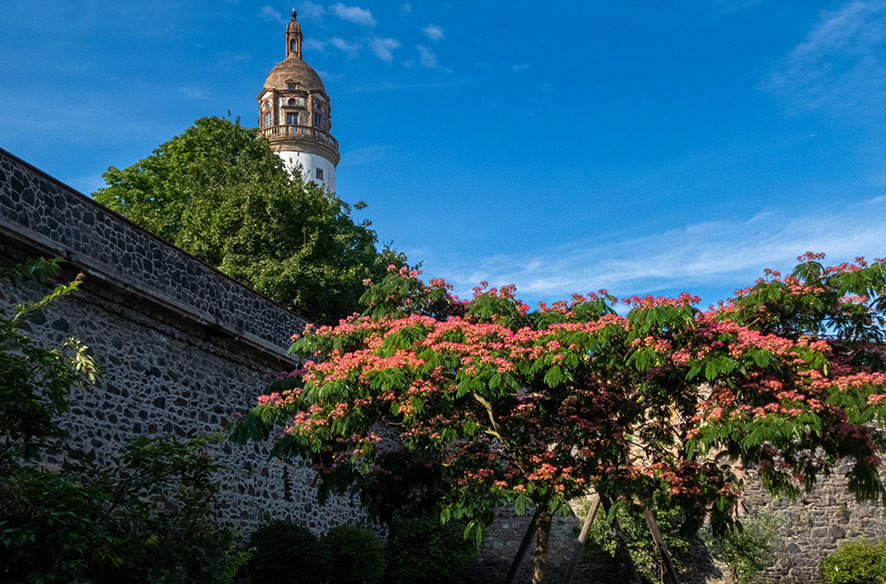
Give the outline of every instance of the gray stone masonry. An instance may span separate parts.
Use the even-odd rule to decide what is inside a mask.
[[[270,354],[285,355],[291,335],[303,327],[305,321],[259,294],[245,287],[99,204],[0,149],[0,233],[6,238],[20,240],[30,247],[47,255],[64,257],[94,279],[102,279],[108,286],[125,290],[203,325],[217,329],[243,343]]]
[[[108,461],[129,440],[143,434],[193,437],[216,431],[233,411],[249,409],[273,375],[295,368],[297,361],[287,354],[290,336],[303,328],[306,321],[37,170],[0,149],[0,263],[9,264],[38,255],[68,259],[61,281],[70,280],[81,270],[87,278],[78,292],[61,299],[30,325],[29,337],[53,347],[67,336],[79,336],[106,371],[95,386],[72,394],[72,408],[62,423],[72,445],[87,452],[99,462]],[[319,534],[338,524],[363,522],[361,510],[340,497],[320,507],[312,486],[315,474],[303,460],[287,464],[268,458],[268,443],[238,446],[224,442],[213,447],[214,453],[227,468],[218,475],[221,490],[218,508],[220,520],[249,531],[268,518],[287,518],[301,522]],[[0,308],[6,315],[17,303],[35,300],[46,294],[49,288],[30,283],[0,288]]]
[[[752,472],[745,477],[746,489],[742,504],[745,513],[760,511],[774,515],[780,524],[780,540],[773,553],[774,564],[760,575],[760,582],[767,584],[823,584],[825,580],[819,572],[820,563],[843,542],[865,538],[874,541],[886,538],[886,507],[868,503],[857,503],[852,495],[848,493],[843,475],[848,468],[844,467],[819,482],[812,492],[794,502],[785,498],[773,499]],[[483,546],[476,565],[465,573],[464,582],[468,584],[491,584],[490,574],[505,574],[531,519],[531,511],[522,517],[502,508],[497,514],[495,523],[486,529]],[[560,582],[566,569],[579,528],[580,518],[571,515],[567,518],[556,518],[552,526],[551,540],[546,572],[550,582]],[[683,562],[692,567],[682,573],[684,584],[729,584],[731,580],[727,566],[714,560],[702,543],[692,547]],[[574,575],[573,584],[621,584],[618,576],[611,565],[596,565],[584,558]],[[531,573],[532,549],[521,566],[519,582],[527,582]]]
[[[298,365],[286,352],[292,334],[304,328],[304,320],[0,149],[0,263],[8,264],[38,255],[68,259],[63,278],[69,280],[80,270],[87,276],[82,290],[61,300],[30,328],[33,339],[53,346],[69,334],[82,338],[93,356],[108,370],[94,387],[74,393],[72,410],[63,423],[72,443],[102,461],[118,452],[126,441],[140,435],[172,434],[191,437],[215,431],[231,412],[252,407],[270,377]],[[782,520],[782,539],[774,565],[763,575],[766,583],[823,583],[817,569],[822,559],[842,542],[860,538],[886,538],[886,508],[856,503],[846,490],[842,473],[836,473],[795,504],[783,499],[773,501],[751,473],[744,505],[774,513]],[[313,486],[315,474],[304,462],[282,463],[268,458],[268,443],[240,447],[221,443],[213,451],[227,467],[220,475],[219,518],[249,531],[266,518],[287,518],[304,523],[319,534],[340,523],[360,523],[366,518],[358,507],[340,497],[320,507]],[[489,527],[478,563],[465,573],[465,582],[487,583],[501,580],[530,520],[502,509],[497,522]],[[553,582],[565,571],[579,521],[572,517],[555,521],[548,566]],[[698,569],[686,576],[687,584],[727,582],[721,566],[713,565],[704,549],[696,550]],[[0,288],[0,310],[6,312],[17,303],[41,297],[47,288],[31,284]],[[602,567],[583,564],[573,582],[609,582],[614,577]],[[521,572],[528,579],[530,559]]]
[[[752,475],[749,479],[743,502],[748,508],[761,509],[776,516],[781,525],[781,541],[776,552],[774,565],[763,574],[761,581],[768,584],[785,583],[825,582],[819,571],[820,563],[841,544],[848,541],[863,539],[877,540],[886,538],[886,507],[869,503],[858,503],[847,490],[845,474],[849,467],[844,465],[836,470],[831,476],[821,480],[811,493],[801,496],[794,502],[786,498],[773,499]],[[881,480],[886,478],[881,470]]]

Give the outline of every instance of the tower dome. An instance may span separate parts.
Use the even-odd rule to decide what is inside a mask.
[[[290,169],[300,168],[304,180],[316,182],[330,191],[335,192],[335,168],[340,159],[337,142],[331,135],[330,101],[320,77],[302,58],[302,32],[296,17],[296,11],[292,11],[291,20],[286,29],[286,58],[271,70],[258,97],[260,131],[270,142],[272,148]]]
[[[325,88],[319,76],[312,67],[302,60],[297,58],[288,58],[275,66],[268,75],[264,84],[264,89],[282,88],[286,88],[294,81],[296,85],[300,85],[303,88],[319,92],[325,95]]]

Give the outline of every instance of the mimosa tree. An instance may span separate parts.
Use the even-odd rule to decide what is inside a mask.
[[[604,290],[532,310],[515,298],[513,287],[491,288],[482,283],[469,303],[450,296],[448,284],[436,279],[424,285],[417,272],[392,267],[383,281],[371,285],[362,299],[368,309],[333,326],[307,329],[291,350],[309,358],[295,388],[261,397],[258,406],[236,427],[235,437],[265,437],[277,427],[275,454],[311,456],[324,483],[343,484],[363,474],[384,473],[382,428],[397,430],[397,447],[437,461],[443,487],[437,506],[441,521],[465,517],[476,534],[497,506],[511,505],[519,513],[534,507],[537,529],[533,584],[542,582],[552,513],[568,510],[567,501],[594,491],[630,503],[644,504],[654,499],[682,509],[690,530],[708,517],[718,531],[732,522],[743,484],[731,466],[715,463],[713,454],[727,453],[734,461],[756,467],[765,487],[775,494],[795,495],[848,458],[847,487],[861,500],[884,498],[878,471],[886,441],[886,379],[883,355],[876,343],[883,339],[886,268],[881,260],[824,268],[819,255],[807,254],[789,277],[768,270],[765,277],[716,306],[700,312],[695,297],[623,299],[631,309],[622,317],[612,308],[618,300]]]

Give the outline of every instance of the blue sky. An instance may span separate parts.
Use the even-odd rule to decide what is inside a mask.
[[[709,303],[754,280],[764,267],[791,268],[794,257],[808,250],[828,252],[830,261],[886,255],[886,0],[820,2],[771,0],[567,1],[541,6],[533,2],[295,2],[305,36],[304,57],[322,76],[331,99],[333,130],[343,153],[335,178],[340,197],[369,203],[356,217],[371,220],[379,235],[424,265],[426,275],[447,277],[464,296],[480,280],[515,284],[526,301],[555,300],[604,287],[620,295],[698,293]],[[204,115],[238,115],[246,125],[257,125],[256,97],[269,70],[284,57],[283,31],[292,4],[223,0],[159,0],[141,4],[93,0],[80,2],[3,0],[0,9],[0,146],[86,193],[96,189],[107,166],[127,167]]]

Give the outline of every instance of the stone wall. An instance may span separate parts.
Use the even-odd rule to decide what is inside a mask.
[[[78,271],[87,275],[81,290],[57,302],[32,326],[29,334],[34,340],[55,346],[68,335],[80,337],[106,371],[95,386],[72,394],[72,409],[62,422],[73,446],[89,452],[100,462],[116,454],[126,441],[140,435],[172,434],[191,437],[215,431],[232,411],[249,409],[272,375],[294,368],[298,363],[286,353],[291,335],[304,327],[305,320],[161,240],[0,149],[0,262],[11,263],[38,255],[68,259],[61,280],[71,280]],[[315,473],[303,463],[284,464],[268,458],[267,444],[219,444],[214,452],[228,468],[220,474],[220,519],[250,530],[270,516],[300,521],[319,533],[336,524],[363,520],[360,510],[339,498],[320,508],[311,485]],[[0,289],[0,309],[7,313],[16,303],[42,298],[48,288],[32,284]]]
[[[0,262],[11,263],[36,255],[66,258],[65,280],[82,270],[87,278],[81,290],[52,307],[32,328],[31,337],[55,345],[66,335],[80,336],[107,371],[92,389],[74,394],[74,407],[63,423],[74,445],[93,453],[99,461],[113,455],[127,440],[142,434],[172,433],[190,437],[217,430],[229,412],[250,408],[270,377],[297,364],[286,352],[291,334],[304,327],[304,320],[234,281],[0,149]],[[785,500],[773,501],[750,476],[745,505],[777,514],[783,522],[783,537],[775,565],[764,575],[767,583],[822,583],[818,568],[822,559],[844,541],[863,537],[886,538],[886,508],[856,503],[847,492],[840,472],[795,504]],[[249,530],[269,516],[298,520],[320,534],[335,524],[364,520],[359,509],[340,497],[320,508],[312,484],[315,474],[302,463],[285,464],[267,459],[267,444],[250,444],[244,448],[222,443],[215,452],[228,467],[221,475],[220,517]],[[477,564],[465,575],[465,582],[488,582],[505,573],[530,520],[502,510],[498,521],[487,529],[486,542]],[[555,578],[565,570],[579,520],[573,517],[555,522],[548,572]],[[33,284],[0,290],[0,310],[6,311],[16,303],[42,296],[47,290]],[[699,571],[687,576],[688,583],[727,581],[703,550],[699,550]],[[574,582],[611,582],[600,566],[581,565]],[[529,558],[521,573],[529,574]]]
[[[759,582],[767,584],[817,584],[826,582],[819,572],[820,563],[843,542],[860,539],[878,540],[886,538],[886,506],[856,502],[846,489],[843,468],[820,482],[812,492],[794,502],[785,498],[773,499],[752,472],[748,474],[742,508],[744,515],[762,512],[774,515],[779,525],[779,542],[773,552],[773,565],[760,575]],[[474,567],[465,573],[465,584],[489,584],[489,574],[505,575],[531,519],[531,512],[521,517],[508,510],[499,510],[495,523],[486,529],[483,548]],[[582,519],[571,514],[568,518],[556,518],[552,526],[551,541],[546,573],[550,582],[560,582],[567,568]],[[711,556],[699,540],[684,558],[682,564],[687,567],[682,573],[684,584],[729,584],[731,580],[727,566]],[[573,579],[573,584],[620,584],[621,578],[609,564],[593,563],[586,555],[579,564]],[[532,560],[531,551],[521,566],[519,582],[529,581]]]
[[[132,223],[0,149],[0,233],[6,238],[19,241],[35,250],[64,257],[93,277],[103,280],[107,286],[129,291],[150,303],[236,338],[240,343],[269,354],[285,354],[290,336],[304,324],[304,320]]]
[[[796,502],[783,498],[773,500],[758,481],[750,477],[743,502],[747,508],[774,514],[781,525],[781,541],[776,552],[776,563],[763,574],[762,581],[770,584],[783,583],[825,582],[819,572],[820,563],[842,543],[863,538],[874,540],[886,538],[886,507],[869,503],[858,503],[847,490],[844,475],[848,467],[837,468],[831,476],[821,481],[811,493],[798,498]],[[881,471],[881,479],[886,480],[886,476]]]

